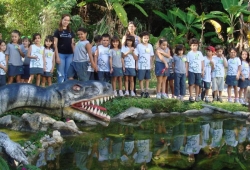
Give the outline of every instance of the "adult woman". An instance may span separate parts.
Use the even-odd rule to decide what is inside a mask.
[[[122,41],[123,46],[126,40],[126,37],[129,36],[134,36],[135,38],[135,48],[141,41],[140,37],[135,34],[136,26],[134,22],[132,21],[131,21],[128,23],[128,27],[126,32],[127,33],[123,36]],[[136,95],[136,75],[134,78],[134,92]],[[130,88],[131,87],[127,88],[130,89]],[[129,85],[130,87],[130,84]]]
[[[54,40],[55,52],[57,67],[57,74],[58,72],[57,82],[60,83],[65,82],[63,81],[67,80],[67,72],[71,62],[72,62],[73,56],[74,43],[74,39],[75,35],[74,34],[70,29],[69,22],[70,24],[70,15],[68,14],[63,14],[59,23],[59,27],[54,33]]]

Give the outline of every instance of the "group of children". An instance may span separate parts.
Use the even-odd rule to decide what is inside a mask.
[[[48,82],[48,86],[52,84],[52,75],[54,68],[55,63],[54,56],[54,46],[53,44],[54,40],[53,36],[48,36],[45,38],[44,45],[41,45],[41,35],[37,33],[33,35],[32,40],[32,44],[29,37],[20,37],[20,31],[14,30],[11,34],[11,42],[6,45],[5,41],[0,41],[0,86],[6,85],[6,74],[8,74],[7,84],[13,83],[15,77],[17,83],[31,83],[36,75],[36,85],[39,86],[45,87],[46,81]],[[22,42],[20,45],[20,38]],[[42,78],[42,84],[41,81],[41,76]]]
[[[141,97],[149,97],[148,89],[151,76],[151,71],[155,62],[155,74],[157,78],[156,98],[161,99],[165,99],[169,97],[166,90],[166,83],[168,79],[174,80],[174,90],[172,97],[182,100],[186,94],[186,76],[188,78],[190,101],[197,101],[201,100],[201,93],[205,91],[205,101],[209,102],[208,96],[209,90],[212,85],[213,97],[213,101],[222,101],[222,92],[224,88],[224,79],[227,68],[226,84],[228,85],[228,101],[233,102],[231,95],[231,89],[234,89],[235,103],[248,104],[245,99],[246,95],[246,89],[249,83],[249,55],[247,51],[242,51],[239,58],[235,48],[230,48],[230,58],[228,62],[223,53],[224,49],[219,44],[215,48],[209,45],[206,49],[206,57],[198,50],[199,41],[193,37],[189,42],[190,50],[185,56],[185,49],[183,45],[176,45],[174,55],[169,49],[167,40],[162,38],[157,42],[155,50],[149,42],[150,34],[147,32],[140,33],[141,43],[135,45],[135,36],[127,35],[124,45],[121,43],[119,38],[115,36],[111,38],[109,34],[105,34],[95,37],[95,46],[92,47],[87,38],[87,31],[83,28],[79,28],[77,32],[79,40],[75,45],[73,60],[68,70],[68,79],[73,79],[76,77],[82,81],[93,79],[112,83],[115,96],[122,96],[126,95],[136,96],[134,86],[134,77],[137,76],[141,92]],[[46,80],[48,81],[48,85],[52,85],[52,74],[54,69],[55,61],[54,43],[53,36],[48,36],[45,38],[44,45],[41,45],[41,35],[37,33],[33,35],[32,43],[28,37],[22,37],[22,45],[19,44],[20,35],[19,31],[15,30],[11,33],[11,38],[12,42],[6,45],[2,40],[0,43],[0,85],[6,85],[6,79],[5,75],[8,70],[8,84],[12,83],[15,76],[17,83],[24,82],[31,83],[35,75],[36,77],[36,85],[45,87]],[[123,87],[122,83],[124,77],[125,93],[123,93]],[[193,96],[193,87],[195,90],[195,99]],[[117,91],[116,85],[117,81],[119,91]],[[42,84],[39,83],[42,76]],[[240,89],[238,93],[238,86]]]

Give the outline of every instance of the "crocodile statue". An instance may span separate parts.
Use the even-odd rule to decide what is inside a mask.
[[[106,114],[107,110],[103,107],[99,105],[114,97],[112,88],[111,84],[105,82],[95,81],[87,81],[83,82],[75,80],[69,80],[63,83],[52,85],[46,88],[40,87],[30,84],[20,84],[22,83],[12,84],[0,87],[0,115],[8,111],[19,108],[28,108],[34,110],[40,111],[49,115],[61,116],[61,117],[74,119],[75,120],[87,122],[96,122],[105,126],[109,124],[110,120],[110,116]]]

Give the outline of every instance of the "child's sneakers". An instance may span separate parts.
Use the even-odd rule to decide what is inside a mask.
[[[198,102],[201,100],[200,96],[196,97],[195,96],[195,101]]]
[[[244,105],[245,103],[244,99],[242,98],[240,98],[239,101],[239,103]]]
[[[180,101],[184,101],[184,96],[181,96],[179,97]]]
[[[240,103],[238,98],[235,98],[234,102],[236,103]]]
[[[157,93],[156,96],[157,99],[161,99],[161,95],[162,97],[161,93]]]
[[[117,97],[117,92],[118,91],[114,90],[114,96]]]
[[[144,97],[146,98],[150,98],[150,96],[148,92],[145,92]]]
[[[208,102],[206,103],[210,102],[207,96],[205,96],[205,102]]]
[[[131,91],[131,96],[134,97],[135,95],[134,91]]]
[[[228,102],[230,103],[234,103],[233,102],[232,98],[228,98]]]
[[[143,92],[141,92],[141,97],[142,99],[145,95],[145,93]]]
[[[125,95],[124,93],[125,96],[129,96],[129,91],[125,91]]]
[[[167,94],[166,93],[162,93],[161,96],[162,99],[168,99],[169,98]]]
[[[195,101],[194,98],[190,96],[189,99],[190,102],[194,102]]]
[[[223,101],[221,97],[219,97],[217,101],[220,101],[222,104]]]
[[[119,95],[120,97],[124,96],[123,91],[121,90],[119,90]]]

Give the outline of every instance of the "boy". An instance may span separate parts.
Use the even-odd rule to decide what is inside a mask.
[[[212,60],[213,60],[214,64],[214,69],[212,73],[212,90],[214,94],[212,95],[214,96],[213,101],[218,101],[222,102],[222,92],[224,88],[224,82],[225,68],[228,67],[228,64],[226,59],[223,54],[223,50],[224,50],[222,46],[221,45],[217,45],[215,48],[216,52],[216,56],[214,56]],[[218,94],[218,90],[219,92],[219,96],[217,99]]]
[[[87,39],[86,40],[87,35],[87,31],[86,29],[81,27],[81,28],[78,29],[77,33],[79,40],[75,47],[74,51],[74,55],[73,60],[68,70],[68,79],[74,79],[74,76],[77,75],[78,79],[81,81],[85,81],[89,80],[88,68],[89,62],[90,61],[92,68],[96,69],[94,61],[92,55],[91,49],[91,45]]]
[[[95,53],[95,61],[98,68],[98,80],[107,82],[111,82],[110,70],[109,55],[109,50],[110,38],[109,34],[103,34],[102,37],[102,45],[99,45]]]
[[[198,50],[198,46],[199,42],[197,39],[193,38],[191,40],[190,38],[189,44],[191,49],[188,53],[187,56],[187,60],[186,64],[187,72],[189,87],[189,92],[190,94],[189,101],[193,102],[194,100],[192,95],[193,87],[195,87],[195,92],[196,98],[195,96],[195,101],[199,101],[200,100],[199,96],[198,98],[199,88],[201,84],[201,78],[203,77],[204,73],[204,58],[201,52],[199,51]]]
[[[215,53],[215,48],[212,46],[208,46],[206,49],[207,56],[205,57],[204,58],[204,68],[205,66],[204,71],[205,69],[204,74],[204,75],[202,79],[203,80],[202,84],[202,88],[203,86],[205,90],[205,102],[209,102],[208,97],[208,93],[210,88],[211,82],[211,73],[213,69],[214,71],[214,62],[212,61],[214,53]]]
[[[97,35],[94,37],[94,41],[95,45],[93,46],[92,47],[92,55],[94,59],[95,57],[95,53],[98,46],[101,45],[101,39],[102,39],[101,35]],[[90,78],[88,79],[93,80],[98,80],[98,78],[97,71],[96,73],[92,67],[91,68],[91,63],[89,63],[88,70],[89,73],[90,71]]]
[[[136,62],[136,68],[138,71],[138,78],[141,91],[141,97],[145,97],[146,98],[150,97],[148,92],[149,86],[149,81],[151,78],[150,69],[151,71],[152,67],[154,53],[152,45],[148,43],[150,34],[147,32],[142,32],[140,36],[142,40],[142,43],[138,44],[136,48],[135,53],[138,57],[138,59]],[[145,80],[146,86],[144,93],[143,91],[143,80]]]
[[[4,43],[1,39],[0,41],[0,87],[6,85],[6,76],[7,70],[6,61],[6,57],[4,53],[5,49],[6,51],[6,46],[5,41]]]

